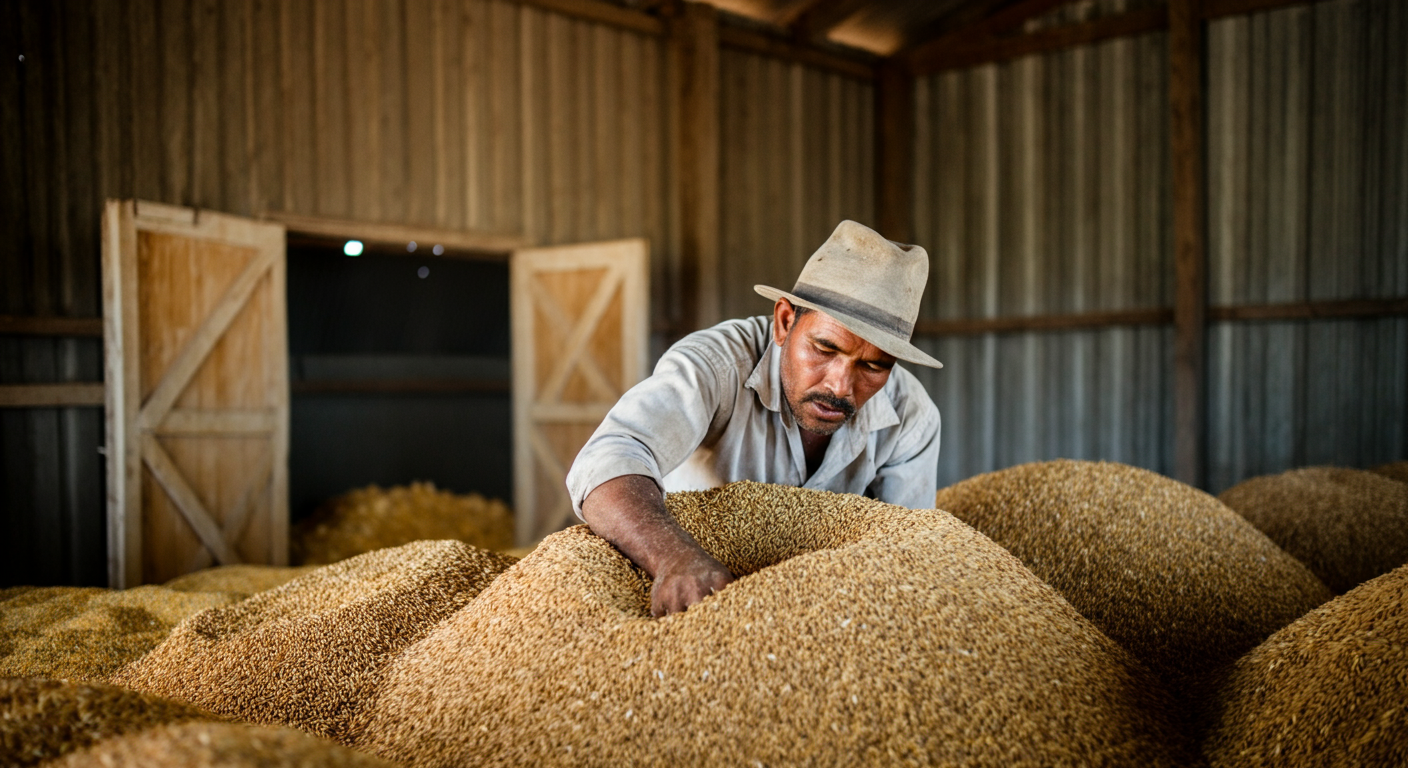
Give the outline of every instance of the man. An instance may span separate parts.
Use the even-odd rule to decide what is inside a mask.
[[[913,374],[895,366],[897,359],[937,368],[943,365],[909,343],[929,268],[924,248],[890,242],[865,226],[845,220],[807,262],[791,293],[760,285],[754,290],[775,302],[772,315],[729,321],[682,339],[662,357],[651,376],[623,395],[578,455],[566,480],[575,510],[595,533],[613,544],[653,577],[652,611],[655,616],[681,611],[732,581],[735,576],[700,547],[665,511],[663,491],[709,488],[744,479],[871,496],[885,502],[915,508],[931,507],[935,496],[940,424],[939,412]]]

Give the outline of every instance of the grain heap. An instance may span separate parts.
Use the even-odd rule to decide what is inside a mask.
[[[139,733],[104,741],[82,752],[77,752],[51,764],[51,768],[87,768],[92,765],[107,768],[394,768],[394,764],[303,733],[287,729],[225,723],[186,723],[160,727]]]
[[[1327,588],[1306,569],[1231,510],[1206,493],[1151,472],[1121,464],[1062,460],[1024,465],[978,476],[940,491],[937,504],[1007,548],[1099,628],[1165,679],[1175,691],[1195,696],[1206,674],[1246,652],[1266,637],[1331,597]]]
[[[1408,569],[1407,565],[1365,583],[1292,623],[1238,661],[1216,699],[1203,751],[1213,766],[1408,766],[1408,610]]]
[[[1370,471],[1400,482],[1408,483],[1408,461],[1399,461],[1379,465],[1371,468]]]
[[[238,604],[196,615],[178,625],[159,647],[111,677],[113,683],[180,700],[252,723],[287,725],[342,741],[348,722],[378,686],[388,658],[468,602],[514,560],[455,541],[425,542],[376,551],[316,570],[275,589],[258,594]]]
[[[32,678],[0,678],[0,766],[31,766],[115,736],[139,731],[163,724],[197,720],[216,720],[216,716],[185,704],[173,702],[111,686]]]
[[[245,564],[207,568],[180,576],[163,584],[167,589],[189,592],[225,592],[242,594],[246,596],[277,587],[314,570],[316,566],[294,567],[282,567]]]
[[[1275,475],[1252,478],[1226,491],[1219,497],[1289,553],[1302,561],[1334,591],[1343,593],[1368,580],[1408,562],[1408,485],[1368,471],[1331,467],[1309,467]]]
[[[412,766],[489,765],[834,765],[962,764],[971,766],[1190,765],[1164,715],[1169,705],[1147,673],[1007,552],[942,511],[904,509],[855,496],[744,482],[707,492],[670,494],[668,509],[706,548],[742,578],[684,613],[656,620],[649,617],[649,580],[614,548],[581,525],[550,536],[467,606],[398,656],[353,745]]]
[[[100,680],[155,647],[179,621],[206,608],[228,605],[246,597],[242,593],[180,591],[157,586],[145,586],[122,591],[93,588],[51,587],[17,587],[0,591],[0,675]]]
[[[338,496],[295,527],[291,537],[292,562],[309,565],[332,563],[376,549],[398,546],[420,540],[456,539],[480,548],[500,551],[513,547],[513,523],[511,511],[503,502],[476,494],[460,495],[437,490],[432,482],[382,489],[374,485]]]

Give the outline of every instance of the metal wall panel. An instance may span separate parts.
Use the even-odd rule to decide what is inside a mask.
[[[653,304],[661,313],[676,305],[678,231],[673,220],[666,47],[662,39],[573,19],[504,0],[254,0],[237,3],[137,0],[130,2],[7,2],[0,10],[0,45],[8,54],[0,78],[0,314],[99,316],[99,216],[104,197],[134,197],[253,216],[271,210],[363,220],[524,233],[544,244],[635,236],[651,240]],[[101,409],[0,410],[1,583],[102,584],[105,567]],[[99,341],[0,337],[0,384],[100,379]]]
[[[1209,26],[1208,165],[1210,303],[1218,304],[1399,297],[1408,295],[1408,53],[1408,4],[1376,0],[1339,0],[1216,21]],[[1213,324],[1209,336],[1209,485],[1216,492],[1247,477],[1315,463],[1363,467],[1408,455],[1408,318],[1369,320]]]
[[[1172,264],[1170,237],[1165,35],[1154,34],[932,76],[916,83],[916,241],[930,250],[932,261],[924,313],[930,319],[1058,314],[1164,306],[1171,304]],[[918,370],[944,418],[939,485],[1017,463],[1059,457],[1112,459],[1166,472],[1171,455],[1170,328],[1155,327],[929,338],[920,344],[946,365],[939,371]]]
[[[724,317],[743,317],[770,312],[770,304],[752,290],[756,283],[790,289],[807,258],[821,245],[843,218],[874,225],[874,89],[871,83],[753,54],[724,49],[721,53],[721,247],[720,262],[721,309]]]

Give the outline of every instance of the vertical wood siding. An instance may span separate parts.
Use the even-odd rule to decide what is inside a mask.
[[[806,260],[844,218],[874,226],[874,95],[873,84],[753,54],[729,50],[721,52],[721,234],[720,277],[722,314],[729,319],[768,313],[771,305],[752,290],[757,283],[790,289]]]
[[[670,207],[671,169],[665,41],[500,0],[249,0],[135,0],[131,2],[5,3],[0,20],[0,204],[0,314],[99,316],[99,219],[103,199],[134,197],[252,216],[271,210],[363,220],[522,233],[541,245],[643,235],[651,241],[653,304],[661,314],[671,307],[679,240]],[[0,409],[1,583],[104,583],[105,560],[101,411],[90,409]],[[100,379],[99,341],[0,337],[0,384]]]
[[[930,250],[932,262],[924,312],[929,319],[1058,314],[1168,306],[1172,298],[1165,35],[1159,33],[922,78],[916,85],[916,240]],[[1059,457],[1112,459],[1167,472],[1171,458],[1170,328],[1140,328],[928,338],[919,344],[945,364],[941,371],[918,371],[944,416],[939,485],[1016,463]]]
[[[1397,297],[1408,295],[1408,54],[1408,4],[1368,0],[1337,0],[1213,22],[1208,38],[1208,202],[1210,302],[1216,304]],[[1209,478],[1215,492],[1250,476],[1311,464],[1362,466],[1403,458],[1408,451],[1408,318],[1347,321],[1213,324],[1209,335]]]

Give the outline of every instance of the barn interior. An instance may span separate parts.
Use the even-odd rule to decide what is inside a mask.
[[[482,0],[15,0],[0,14],[0,564],[0,763],[26,765],[932,764],[1391,765],[1408,755],[1408,262],[1408,3],[1401,0]],[[928,279],[911,341],[944,368],[909,366],[943,417],[933,511],[753,482],[666,498],[669,514],[740,580],[681,615],[651,617],[651,575],[580,526],[562,479],[609,407],[686,334],[770,311],[754,285],[788,286],[843,219],[928,251]]]

